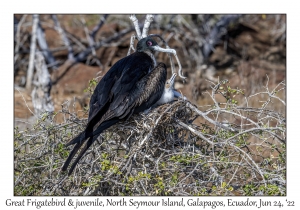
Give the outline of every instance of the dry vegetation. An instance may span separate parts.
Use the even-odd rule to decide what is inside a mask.
[[[15,15],[22,24],[18,26],[22,39],[15,41],[15,85],[17,89],[15,94],[14,171],[14,195],[257,195],[286,195],[286,124],[285,61],[285,15],[254,15],[238,16],[217,35],[216,42],[208,54],[206,40],[222,19],[222,15],[182,15],[170,16],[158,15],[152,24],[150,33],[160,33],[168,42],[171,48],[175,48],[182,63],[184,75],[189,78],[183,84],[178,79],[176,86],[189,99],[175,101],[157,108],[146,114],[137,114],[127,121],[120,122],[105,131],[81,160],[70,177],[59,170],[73,147],[67,148],[63,145],[84,128],[87,118],[87,101],[101,75],[107,71],[114,62],[127,54],[131,35],[134,31],[129,19],[124,16],[108,16],[94,40],[96,44],[92,45],[88,40],[86,31],[92,32],[100,16],[58,16],[62,27],[67,29],[67,36],[73,48],[75,59],[81,53],[91,49],[85,58],[71,66],[70,52],[60,38],[53,21],[48,21],[47,15],[40,17],[41,24],[45,30],[46,40],[56,62],[56,66],[50,65],[46,59],[53,84],[51,94],[55,110],[53,114],[46,112],[36,111],[31,104],[31,89],[26,91],[27,70],[30,62],[31,16]],[[161,53],[156,55],[159,61],[169,64],[167,55]],[[83,85],[81,89],[71,89],[73,81],[78,86]],[[28,112],[26,119],[18,113]],[[86,72],[88,80],[81,84]],[[33,82],[33,91],[40,87]],[[95,46],[94,51],[88,46]]]

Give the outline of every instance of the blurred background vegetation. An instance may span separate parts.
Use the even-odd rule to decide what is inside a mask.
[[[184,73],[188,78],[185,83],[178,78],[175,88],[181,91],[190,100],[198,105],[204,105],[210,102],[205,93],[210,84],[207,80],[214,81],[228,79],[232,86],[245,90],[246,95],[256,92],[259,87],[265,84],[268,75],[270,79],[269,85],[274,86],[285,79],[286,71],[286,16],[281,14],[267,15],[195,15],[156,15],[150,29],[150,33],[160,34],[167,40],[170,47],[176,50],[182,64]],[[61,109],[61,105],[66,101],[76,100],[75,105],[75,110],[81,110],[88,104],[87,93],[83,93],[88,86],[89,80],[95,78],[100,79],[116,61],[127,55],[130,42],[130,37],[134,32],[133,26],[128,15],[56,15],[56,19],[64,31],[74,55],[79,60],[71,66],[67,46],[51,15],[39,15],[39,22],[40,26],[48,48],[43,49],[37,44],[37,50],[43,50],[49,52],[53,57],[51,64],[47,58],[46,62],[52,82],[51,96],[56,110]],[[29,63],[32,26],[32,15],[19,15],[15,14],[15,63],[14,67],[15,87],[19,87],[15,92],[15,118],[28,118],[32,115],[25,105],[19,91],[20,90],[27,101],[29,107],[33,109],[30,99],[31,89],[25,92],[26,80]],[[97,25],[102,22],[102,18],[106,18],[94,37],[94,53],[90,49],[90,34]],[[158,61],[168,65],[168,72],[170,72],[170,64],[167,55],[159,52],[156,56]],[[136,15],[142,25],[145,15]],[[84,52],[88,52],[84,56],[80,57]],[[257,106],[263,105],[257,101]]]

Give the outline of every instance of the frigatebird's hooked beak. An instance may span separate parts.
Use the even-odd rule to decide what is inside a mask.
[[[156,34],[150,34],[149,37],[157,37],[161,39],[166,46],[167,49],[162,48],[158,46],[153,46],[154,51],[165,52],[173,54],[176,59],[176,60],[178,64],[178,69],[179,67],[178,71],[179,77],[183,78],[181,79],[185,79],[187,78],[183,76],[182,71],[182,67],[175,50],[170,48],[166,42],[160,35]],[[171,61],[171,65],[173,65],[172,62],[173,61]],[[173,71],[173,67],[172,69],[172,73],[174,73]],[[171,56],[170,59],[171,60]]]

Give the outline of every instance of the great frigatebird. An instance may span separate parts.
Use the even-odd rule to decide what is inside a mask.
[[[148,109],[156,103],[161,97],[164,91],[167,74],[166,65],[162,63],[157,64],[153,55],[154,51],[168,52],[166,49],[160,48],[155,40],[154,41],[149,35],[148,37],[141,39],[137,44],[136,52],[116,62],[104,76],[95,88],[90,100],[90,106],[88,122],[84,131],[66,144],[66,146],[76,144],[62,167],[62,171],[66,171],[72,159],[81,147],[82,148],[79,154],[69,170],[69,175],[71,174],[78,162],[87,150],[103,131],[123,119],[128,119],[132,114],[141,112]]]

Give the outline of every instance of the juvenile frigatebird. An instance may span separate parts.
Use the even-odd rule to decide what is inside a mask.
[[[177,75],[178,74],[174,73],[173,74],[170,79],[167,80],[165,84],[165,87],[163,93],[161,97],[152,107],[153,108],[154,108],[160,105],[171,102],[175,99],[173,98],[183,98],[181,99],[186,100],[186,97],[180,94],[174,87],[175,79]]]
[[[148,37],[141,39],[137,44],[136,52],[116,62],[104,76],[95,88],[90,100],[90,106],[88,122],[84,131],[66,144],[66,146],[76,144],[62,167],[62,171],[66,171],[72,159],[84,143],[86,142],[76,159],[69,170],[68,174],[70,175],[81,158],[92,144],[103,131],[123,119],[128,119],[132,114],[141,112],[148,109],[156,103],[161,97],[164,91],[167,74],[166,65],[162,63],[157,64],[153,55],[154,51],[168,52],[166,49],[159,47],[156,41],[151,38],[149,35]]]
[[[174,86],[175,78],[177,74],[175,72],[171,77],[171,78],[166,81],[164,91],[163,89],[163,93],[161,97],[152,107],[153,108],[163,104],[168,103],[174,100]]]

